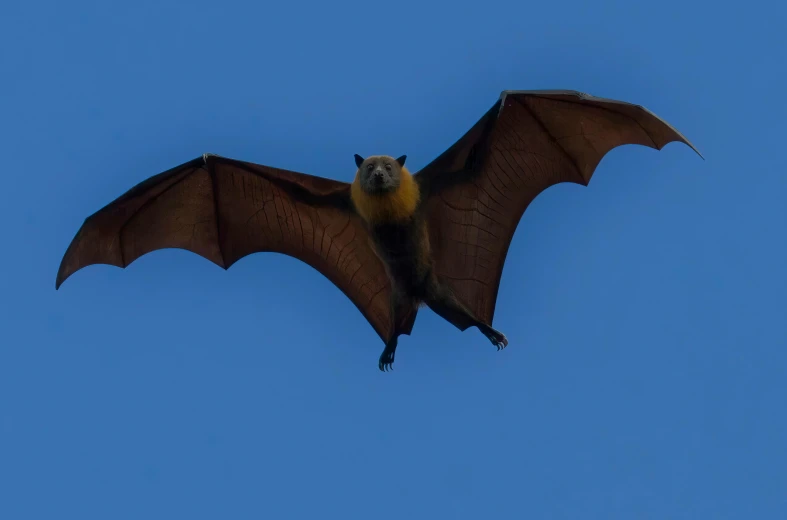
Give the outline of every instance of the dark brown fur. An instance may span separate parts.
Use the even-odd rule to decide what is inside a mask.
[[[386,370],[392,366],[400,334],[409,335],[413,327],[419,306],[424,303],[436,313],[463,331],[472,326],[476,326],[498,349],[507,346],[507,340],[503,334],[476,318],[452,293],[446,284],[441,283],[434,270],[429,237],[425,219],[422,211],[417,210],[408,218],[402,221],[367,224],[375,251],[383,262],[393,285],[391,308],[393,315],[392,320],[395,325],[392,337],[388,340],[379,361],[379,369]]]

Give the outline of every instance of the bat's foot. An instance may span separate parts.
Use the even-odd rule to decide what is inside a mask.
[[[504,334],[496,330],[491,327],[484,325],[479,325],[478,327],[481,332],[485,335],[498,350],[504,349],[508,344],[508,340]]]
[[[397,339],[395,338],[388,342],[386,346],[379,359],[378,367],[381,371],[385,371],[392,370],[392,366],[394,361],[396,347],[397,345]]]

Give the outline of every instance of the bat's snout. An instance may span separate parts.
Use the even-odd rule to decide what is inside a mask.
[[[383,184],[385,181],[385,175],[382,171],[378,170],[373,173],[372,177],[372,181],[375,185],[379,186]]]

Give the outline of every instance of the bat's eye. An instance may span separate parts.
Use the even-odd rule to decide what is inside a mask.
[[[374,167],[374,165],[373,164],[369,164],[368,166],[367,164],[367,171],[372,171]]]
[[[390,171],[392,167],[391,166],[390,164],[386,164],[385,166],[386,170]]]

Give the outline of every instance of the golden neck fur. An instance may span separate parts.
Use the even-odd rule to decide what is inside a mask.
[[[406,220],[414,214],[419,201],[420,195],[418,185],[408,170],[403,166],[401,170],[400,183],[396,190],[380,195],[372,195],[362,190],[360,182],[360,171],[357,172],[351,187],[351,197],[357,212],[367,223],[372,224],[387,222],[397,222]]]

